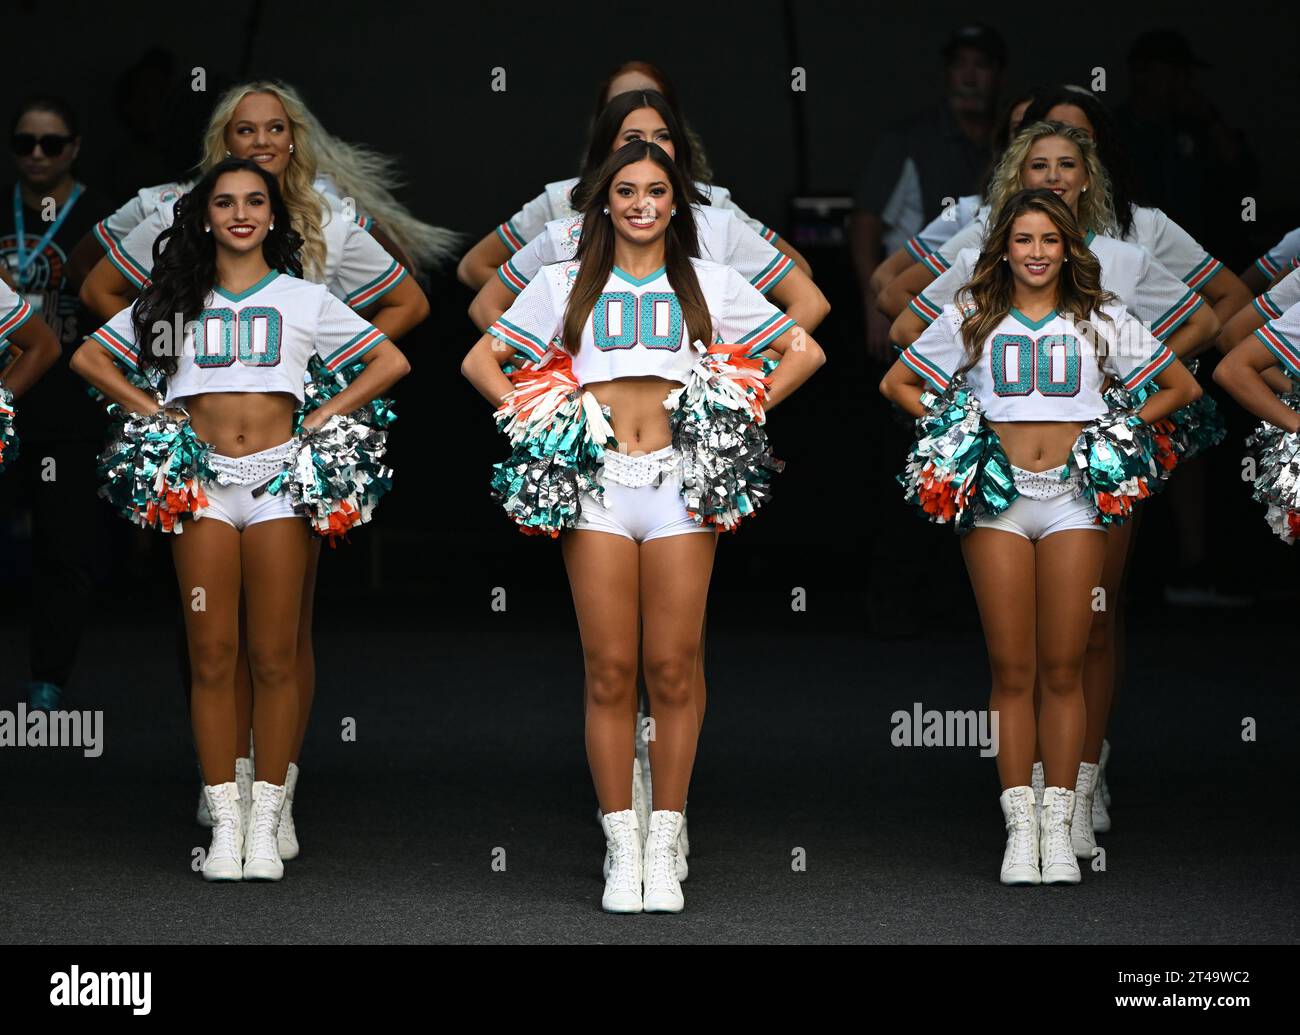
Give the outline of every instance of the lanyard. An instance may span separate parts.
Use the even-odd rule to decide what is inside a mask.
[[[17,262],[16,277],[21,287],[27,278],[28,270],[38,255],[42,253],[61,226],[77,199],[84,189],[82,184],[76,182],[66,201],[33,251],[28,254],[26,247],[24,211],[19,183],[15,183],[13,194],[14,223],[17,241]]]

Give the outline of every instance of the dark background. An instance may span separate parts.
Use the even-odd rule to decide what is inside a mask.
[[[1162,591],[1176,560],[1176,527],[1164,498],[1149,504],[1131,576],[1130,680],[1117,711],[1117,860],[1110,877],[1085,876],[1086,897],[1022,897],[1010,913],[992,878],[1000,850],[992,764],[965,753],[885,750],[895,708],[981,706],[988,688],[981,638],[953,533],[915,519],[894,482],[910,436],[876,393],[881,370],[865,361],[858,296],[844,247],[805,250],[834,312],[816,335],[830,362],[769,421],[775,452],[789,463],[770,508],[720,543],[710,605],[710,721],[691,793],[704,861],[686,891],[702,927],[636,927],[639,940],[1294,940],[1294,833],[1279,830],[1275,789],[1289,777],[1295,730],[1293,646],[1298,554],[1271,536],[1239,473],[1240,441],[1251,425],[1230,402],[1231,438],[1209,456],[1211,561],[1217,581],[1253,600],[1237,611],[1167,608]],[[217,906],[181,859],[207,836],[189,825],[195,787],[174,648],[176,589],[163,537],[136,531],[88,501],[87,517],[113,529],[112,565],[63,707],[106,707],[110,750],[96,762],[54,752],[7,753],[7,815],[27,815],[33,836],[9,840],[17,940],[245,940],[622,939],[594,910],[599,846],[581,754],[581,656],[557,544],[521,537],[488,495],[489,465],[506,454],[485,404],[457,371],[477,335],[464,313],[470,298],[449,269],[431,280],[432,318],[402,343],[415,369],[396,391],[400,416],[390,442],[396,481],[374,524],[322,559],[317,638],[321,686],[300,808],[305,851],[266,913]],[[294,83],[330,131],[402,157],[409,182],[403,198],[420,217],[478,239],[551,181],[574,174],[597,83],[620,60],[645,58],[667,71],[722,183],[750,213],[797,239],[789,203],[796,194],[850,195],[884,126],[941,101],[940,44],[972,7],[947,1],[900,9],[854,3],[562,4],[232,3],[202,6],[19,2],[5,16],[7,93],[62,92],[83,111],[81,177],[114,199],[180,174],[198,155],[198,131],[222,87],[255,74]],[[1259,221],[1231,241],[1206,243],[1236,271],[1300,221],[1295,12],[1281,4],[1159,3],[1027,8],[991,17],[1011,49],[1006,94],[1031,81],[1087,83],[1104,66],[1112,103],[1126,94],[1125,50],[1144,28],[1175,25],[1212,64],[1199,83],[1260,158]],[[158,86],[135,98],[136,132],[127,130],[115,96],[122,72],[157,47]],[[494,844],[528,845],[534,867],[503,898],[485,863]],[[86,838],[115,845],[116,899],[82,881]],[[25,669],[21,613],[0,629],[5,699]],[[787,860],[793,843],[837,861],[792,894]],[[21,528],[5,544],[6,604],[24,599]],[[339,715],[357,716],[366,735],[355,749],[337,740]],[[559,837],[576,878],[552,896]],[[1241,715],[1261,720],[1260,746],[1239,741]],[[207,69],[207,93],[188,91],[193,67]],[[807,93],[790,92],[793,65],[807,69]],[[489,610],[494,586],[508,590],[508,613]],[[808,589],[808,611],[791,612],[793,588]],[[507,70],[507,92],[488,89],[496,66]],[[64,893],[82,912],[46,908]],[[438,888],[455,887],[459,905],[444,907]]]

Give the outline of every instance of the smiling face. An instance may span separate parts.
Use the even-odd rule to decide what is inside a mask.
[[[1018,283],[1027,287],[1040,288],[1056,280],[1059,276],[1066,253],[1064,236],[1051,219],[1043,212],[1027,212],[1016,218],[1012,224],[1007,246],[1007,261],[1013,276]]]
[[[263,93],[251,93],[244,96],[235,109],[225,131],[225,143],[232,156],[250,159],[281,181],[291,158],[290,147],[293,143],[292,127],[283,105],[275,95]]]
[[[654,143],[663,149],[675,161],[675,149],[667,127],[662,117],[653,107],[636,109],[625,118],[613,143],[611,153],[633,140],[642,140]]]
[[[79,149],[78,140],[67,140],[58,156],[47,154],[39,142],[41,137],[68,137],[68,127],[59,115],[49,111],[33,110],[23,114],[14,129],[14,135],[30,135],[36,137],[38,142],[31,154],[15,156],[19,176],[31,188],[38,191],[56,186],[68,176]]]
[[[1077,216],[1079,196],[1084,187],[1088,186],[1088,176],[1078,147],[1071,141],[1063,137],[1051,136],[1036,141],[1027,154],[1021,173],[1021,185],[1025,188],[1045,188],[1057,194]]]
[[[667,173],[655,162],[646,159],[624,166],[614,177],[608,197],[609,217],[618,237],[639,244],[646,244],[662,238],[667,231],[672,209],[672,190]]]
[[[207,207],[207,220],[217,248],[242,253],[260,248],[268,233],[273,214],[265,182],[253,172],[240,170],[223,174],[217,181]]]

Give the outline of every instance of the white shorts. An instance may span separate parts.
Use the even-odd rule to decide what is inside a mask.
[[[1082,485],[1079,473],[1063,481],[1064,466],[1040,472],[1031,472],[1012,466],[1016,487],[1021,494],[1006,510],[995,516],[978,519],[973,527],[996,529],[1014,533],[1035,542],[1057,532],[1079,529],[1107,532],[1105,526],[1098,524],[1096,507],[1090,500],[1077,494]]]
[[[293,439],[279,445],[244,457],[233,458],[214,453],[209,454],[210,464],[228,484],[222,484],[216,481],[204,481],[203,487],[209,506],[199,515],[199,519],[213,517],[241,531],[250,525],[264,521],[298,517],[288,496],[273,494],[265,489],[266,484],[284,469],[284,463],[292,450]]]
[[[651,453],[635,456],[606,448],[600,477],[604,490],[604,505],[590,492],[583,494],[581,511],[574,529],[607,532],[625,537],[639,543],[665,537],[691,533],[715,533],[715,526],[698,524],[687,510],[681,496],[682,478],[679,457],[671,445]]]

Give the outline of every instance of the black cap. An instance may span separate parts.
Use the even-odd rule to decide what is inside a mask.
[[[950,61],[956,49],[967,47],[981,51],[1001,66],[1005,67],[1007,60],[1006,44],[1000,34],[990,26],[980,23],[970,23],[955,30],[944,45],[941,52],[946,61]]]
[[[1134,42],[1129,51],[1128,58],[1129,63],[1158,62],[1180,66],[1208,68],[1210,64],[1194,54],[1185,36],[1180,32],[1170,29],[1158,29],[1141,34]]]

